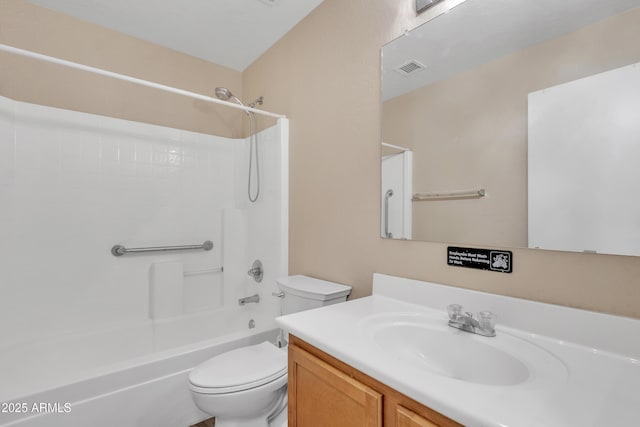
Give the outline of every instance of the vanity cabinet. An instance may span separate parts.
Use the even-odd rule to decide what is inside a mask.
[[[404,395],[294,336],[290,336],[289,347],[288,411],[289,426],[294,427],[420,427],[452,427],[461,425]]]
[[[438,425],[432,422],[426,418],[402,406],[398,406],[396,410],[396,427],[438,427]]]

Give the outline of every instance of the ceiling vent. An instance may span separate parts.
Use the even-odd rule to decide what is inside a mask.
[[[426,66],[419,62],[415,60],[411,60],[394,69],[397,72],[404,76],[408,76],[416,73],[425,69]]]
[[[280,1],[278,0],[260,0],[261,2],[271,6],[275,5]]]

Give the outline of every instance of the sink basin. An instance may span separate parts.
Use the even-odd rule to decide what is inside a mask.
[[[510,385],[522,383],[529,377],[530,373],[526,365],[513,356],[497,348],[470,337],[468,333],[436,329],[423,325],[399,324],[392,324],[377,330],[373,337],[376,343],[399,358],[414,363],[441,375],[469,382],[497,385]]]
[[[552,372],[556,375],[567,375],[565,365],[545,350],[527,341],[501,331],[494,337],[483,337],[447,326],[446,314],[442,319],[403,313],[392,313],[388,314],[373,316],[363,320],[360,326],[367,335],[387,354],[414,368],[424,370],[434,374],[465,382],[497,386],[510,386],[524,383],[536,377],[536,372]]]

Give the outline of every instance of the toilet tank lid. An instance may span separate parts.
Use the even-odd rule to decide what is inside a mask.
[[[342,297],[345,297],[350,294],[352,287],[303,275],[292,276],[277,278],[276,281],[280,289],[285,292],[295,295],[311,299],[324,301]]]

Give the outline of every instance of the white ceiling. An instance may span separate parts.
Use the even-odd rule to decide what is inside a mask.
[[[29,0],[33,3],[160,45],[239,71],[243,71],[324,0]]]
[[[387,100],[491,60],[576,30],[581,27],[640,5],[640,0],[467,0],[460,5],[391,42],[383,47],[383,100]],[[428,67],[406,77],[393,70],[409,60],[417,60]]]

